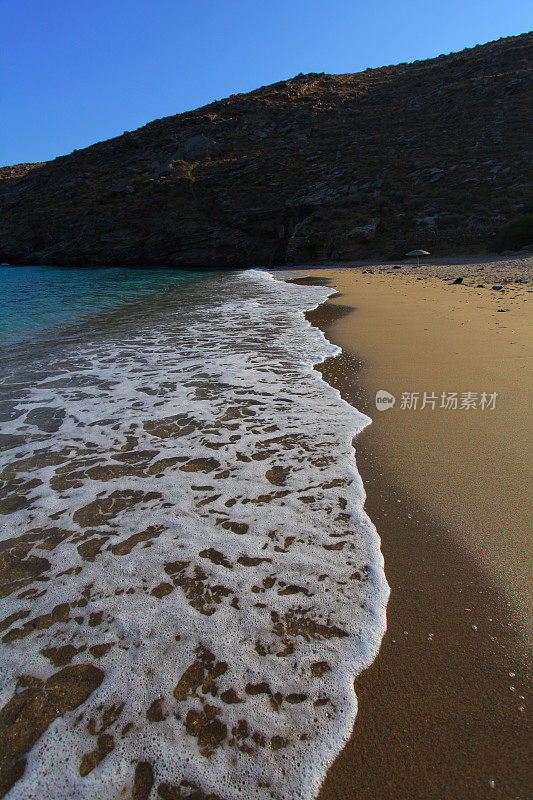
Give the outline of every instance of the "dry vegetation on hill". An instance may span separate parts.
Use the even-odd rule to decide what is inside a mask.
[[[190,266],[248,266],[399,255],[416,246],[438,253],[485,251],[505,224],[532,210],[528,175],[528,100],[531,96],[531,34],[523,34],[434,59],[344,75],[308,74],[219,101],[197,110],[155,121],[135,131],[40,165],[23,164],[0,169],[0,260],[15,263],[81,264],[164,264]]]

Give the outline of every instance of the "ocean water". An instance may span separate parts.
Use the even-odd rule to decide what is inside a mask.
[[[3,352],[1,385],[0,552],[4,559],[0,612],[0,717],[24,719],[20,708],[48,709],[42,733],[28,752],[24,773],[7,794],[10,799],[130,798],[132,782],[145,787],[144,798],[208,797],[212,800],[308,800],[316,796],[326,771],[350,735],[358,707],[352,681],[375,657],[384,631],[388,591],[377,532],[363,509],[364,490],[355,464],[352,437],[371,421],[342,400],[337,391],[321,380],[313,365],[339,352],[302,315],[328,298],[329,288],[285,284],[263,272],[248,270],[142,290],[123,304],[117,299],[36,342],[23,339]],[[65,685],[59,709],[45,698]]]
[[[206,273],[168,269],[98,268],[74,268],[35,266],[22,267],[0,266],[0,283],[2,290],[2,303],[0,307],[0,351],[12,345],[36,336],[53,336],[57,327],[75,322],[165,289],[182,285],[204,278]]]

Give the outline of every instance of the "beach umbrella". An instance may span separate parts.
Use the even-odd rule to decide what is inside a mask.
[[[405,254],[408,256],[416,256],[417,258],[417,268],[419,265],[419,257],[421,256],[430,255],[429,251],[425,251],[420,249],[418,250],[414,250],[407,253]]]

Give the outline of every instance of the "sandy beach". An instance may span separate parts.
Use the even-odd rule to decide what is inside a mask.
[[[308,317],[343,349],[343,355],[322,365],[324,376],[353,404],[374,420],[356,440],[357,462],[367,493],[367,510],[381,537],[387,577],[392,591],[388,609],[388,630],[374,665],[355,682],[360,707],[352,739],[328,774],[320,799],[339,798],[524,798],[528,793],[530,732],[526,718],[530,688],[531,574],[530,506],[528,492],[530,473],[531,390],[527,379],[531,356],[531,318],[528,312],[532,258],[460,259],[414,266],[405,263],[305,270],[310,279],[324,281],[339,292]],[[397,398],[394,407],[382,412],[375,408],[376,391],[385,390]],[[457,392],[457,409],[448,397]]]
[[[52,797],[56,800],[107,798],[292,798],[320,796],[320,800],[526,798],[529,786],[529,584],[526,500],[528,321],[525,311],[530,284],[527,258],[475,265],[376,266],[315,270],[295,286],[264,274],[254,270],[189,280],[141,296],[103,311],[97,296],[84,294],[98,312],[48,332],[43,345],[24,338],[3,359],[8,380],[2,385],[0,595],[0,795],[19,799]],[[36,273],[30,270],[16,294],[39,300]],[[393,409],[377,411],[374,400],[378,388],[397,396]],[[332,387],[374,420],[372,425],[341,400]],[[341,356],[304,318],[344,347]],[[457,392],[457,407],[440,408],[441,399]],[[355,480],[352,439],[362,480]],[[357,719],[351,682],[356,674]],[[419,397],[408,408],[403,393]],[[337,288],[332,297],[318,282]]]

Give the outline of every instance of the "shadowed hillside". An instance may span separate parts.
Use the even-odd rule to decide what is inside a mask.
[[[527,181],[531,79],[531,34],[523,34],[434,59],[343,75],[309,74],[220,101],[191,112],[157,120],[137,130],[42,164],[0,168],[0,262],[61,264],[156,264],[194,266],[249,266],[398,255],[415,246],[440,253],[485,249],[506,222],[531,210],[531,191]]]

